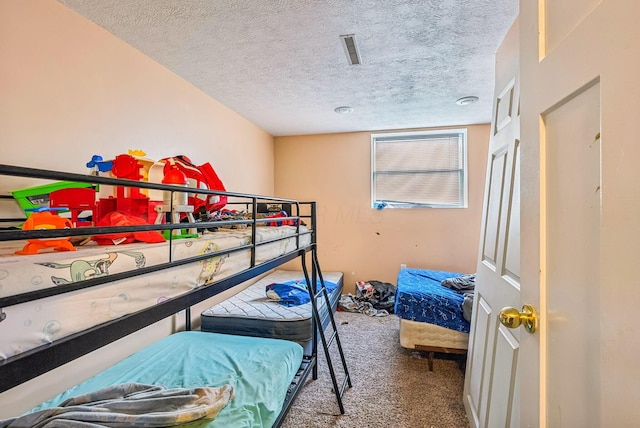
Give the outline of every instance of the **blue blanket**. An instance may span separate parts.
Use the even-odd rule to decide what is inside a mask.
[[[430,323],[461,332],[468,333],[470,329],[470,323],[463,316],[463,305],[464,295],[454,290],[441,285],[442,281],[448,278],[460,277],[464,274],[459,273],[419,269],[401,269],[398,275],[396,297],[394,311],[400,318],[414,321]]]
[[[288,307],[301,305],[310,302],[310,298],[306,281],[305,279],[297,279],[295,280],[288,281],[281,283],[273,283],[266,286],[266,293],[268,298]],[[331,293],[339,285],[325,280],[324,283],[328,293]],[[322,286],[320,281],[318,278],[316,289],[318,289]]]

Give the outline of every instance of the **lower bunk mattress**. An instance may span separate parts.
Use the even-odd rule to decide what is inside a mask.
[[[296,271],[276,270],[227,300],[221,302],[202,312],[201,317],[201,327],[202,331],[260,337],[266,337],[289,340],[299,343],[305,348],[305,354],[309,355],[311,348],[313,332],[312,325],[312,309],[310,303],[288,307],[266,297],[266,286],[275,283],[284,283],[292,281],[304,281],[304,276],[302,272]],[[329,295],[332,311],[336,310],[343,286],[343,274],[339,272],[323,272],[323,276]],[[318,295],[318,307],[323,326],[327,326],[328,320],[325,299]]]
[[[464,275],[459,273],[431,270],[406,268],[400,271],[398,276],[394,312],[400,319],[400,335],[401,345],[406,348],[413,348],[417,345],[446,348],[467,349],[470,324],[463,316],[463,305],[464,298],[462,294],[441,285],[443,279],[458,277]]]
[[[302,348],[296,343],[280,340],[188,331],[173,334],[141,350],[86,381],[75,386],[27,412],[32,413],[59,406],[67,399],[94,392],[110,386],[132,383],[162,386],[168,388],[195,388],[210,387],[228,390],[229,386],[234,389],[230,399],[213,420],[199,420],[188,425],[192,427],[271,427],[281,411],[288,389],[302,362]],[[144,418],[134,426],[145,426]]]

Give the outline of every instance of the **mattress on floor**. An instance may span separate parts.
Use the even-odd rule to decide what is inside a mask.
[[[394,308],[394,313],[402,319],[432,324],[465,333],[470,332],[470,324],[463,316],[462,304],[464,299],[462,294],[441,285],[443,279],[464,275],[460,273],[408,268],[400,270],[397,281],[397,287]]]
[[[433,324],[402,319],[400,319],[400,343],[402,347],[410,349],[415,349],[416,345],[454,349],[468,349],[469,334],[450,329]]]
[[[276,270],[232,297],[202,312],[201,317],[201,330],[206,331],[264,337],[270,337],[295,341],[304,345],[312,339],[311,303],[289,307],[284,306],[267,298],[265,287],[272,283],[280,283],[300,279],[304,280],[304,275],[299,271]],[[339,272],[323,272],[323,278],[328,287],[329,282],[338,285],[330,294],[331,309],[335,311],[343,286],[343,274]],[[318,306],[324,326],[328,322],[325,300],[319,296],[318,301]]]
[[[288,388],[302,362],[302,348],[296,343],[281,340],[227,335],[191,331],[173,334],[141,350],[84,382],[77,385],[36,407],[29,412],[54,407],[69,398],[110,386],[130,382],[158,385],[172,388],[220,387],[229,383],[234,389],[234,396],[213,421],[189,424],[190,427],[271,427],[281,410]]]

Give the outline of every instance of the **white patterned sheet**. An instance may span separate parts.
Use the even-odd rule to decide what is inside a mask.
[[[0,360],[4,359],[99,324],[140,310],[185,293],[210,282],[220,280],[250,267],[250,249],[242,251],[106,284],[3,308],[7,318],[0,323]],[[3,242],[0,248],[0,297],[52,287],[86,278],[103,276],[169,261],[169,243],[152,244],[134,243],[116,246],[87,246],[73,252],[49,252],[36,255],[20,256],[12,254],[24,244]],[[209,233],[199,238],[174,240],[171,247],[173,260],[219,251],[249,244],[251,240],[251,229],[242,229]],[[256,250],[256,265],[295,250],[297,238],[293,237],[284,240],[259,246]],[[296,228],[291,226],[257,228],[256,243],[296,234]],[[301,247],[310,243],[310,235],[304,235],[299,238]]]

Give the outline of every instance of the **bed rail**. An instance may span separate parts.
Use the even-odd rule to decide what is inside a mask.
[[[33,230],[6,229],[0,231],[0,241],[11,241],[31,239],[59,238],[141,231],[160,231],[191,228],[201,230],[243,225],[251,229],[251,240],[249,244],[177,260],[172,259],[172,245],[168,245],[168,262],[104,276],[7,296],[0,298],[0,324],[6,315],[4,308],[52,296],[95,287],[111,282],[130,278],[241,251],[251,251],[250,266],[242,271],[204,285],[157,304],[67,336],[0,361],[0,392],[3,392],[165,318],[169,317],[230,288],[298,257],[304,257],[306,253],[316,248],[315,221],[315,202],[301,202],[291,199],[175,186],[169,185],[13,166],[0,164],[0,176],[22,177],[31,179],[72,181],[94,185],[105,185],[158,190],[165,192],[197,193],[211,195],[227,196],[232,203],[250,207],[248,218],[232,220],[184,222],[178,224],[168,223],[127,226],[97,227],[93,226],[67,229]],[[259,218],[257,214],[257,203],[290,203],[295,212],[286,217],[278,217],[278,221],[294,221],[296,233],[280,238],[256,242],[256,229],[263,223],[274,221],[274,218]],[[256,264],[256,251],[260,246],[295,237],[295,250],[260,264]],[[311,227],[301,230],[302,219],[310,219]],[[310,235],[309,243],[301,245],[301,236]],[[11,217],[10,221],[22,220]],[[169,234],[169,241],[173,240],[172,234]]]

